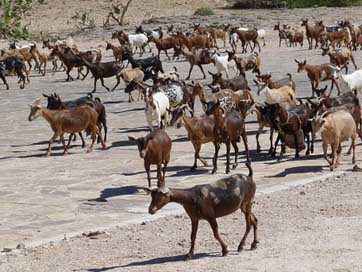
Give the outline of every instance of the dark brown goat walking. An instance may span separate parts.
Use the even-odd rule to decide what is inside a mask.
[[[248,235],[252,227],[254,231],[254,238],[251,246],[251,250],[256,249],[258,242],[258,220],[252,212],[252,207],[256,189],[256,185],[253,179],[253,173],[250,164],[246,163],[249,170],[249,175],[236,174],[219,180],[213,184],[198,185],[188,189],[176,189],[160,188],[151,190],[148,188],[140,188],[151,194],[152,201],[149,207],[149,213],[154,214],[168,203],[173,202],[181,204],[190,218],[192,223],[191,240],[191,246],[189,252],[185,255],[186,260],[193,258],[196,236],[200,219],[207,220],[213,231],[214,237],[220,244],[222,248],[222,255],[226,256],[228,253],[227,245],[222,240],[219,234],[217,221],[216,218],[222,217],[232,213],[240,209],[245,216],[246,226],[245,232],[237,249],[239,253],[243,250]]]

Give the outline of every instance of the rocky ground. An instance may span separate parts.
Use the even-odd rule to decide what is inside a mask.
[[[248,238],[247,248],[242,252],[237,254],[236,250],[245,226],[244,219],[239,212],[218,220],[220,232],[230,251],[228,257],[221,257],[221,249],[213,237],[209,225],[205,222],[200,223],[195,252],[195,259],[187,262],[183,262],[183,256],[189,249],[190,222],[187,216],[168,216],[153,222],[121,227],[90,237],[82,236],[26,250],[21,250],[1,256],[0,271],[24,272],[29,271],[181,271],[326,271],[342,272],[362,270],[361,249],[362,241],[361,174],[348,174],[283,191],[258,196],[255,201],[254,212],[259,219],[260,243],[256,251],[249,251],[252,232]]]

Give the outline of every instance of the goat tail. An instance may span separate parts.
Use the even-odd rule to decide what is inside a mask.
[[[173,66],[174,71],[177,73],[178,71],[176,66]]]
[[[251,165],[251,163],[250,162],[246,162],[245,164],[249,171],[249,172],[248,176],[251,177],[253,177],[253,171]]]
[[[287,75],[289,78],[289,80],[292,80],[292,75],[289,73],[287,73]]]
[[[102,103],[101,99],[99,97],[95,97],[94,100],[95,101],[101,103]]]

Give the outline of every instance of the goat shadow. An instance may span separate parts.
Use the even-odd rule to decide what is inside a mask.
[[[128,195],[132,195],[138,192],[139,191],[137,187],[138,186],[122,186],[124,187],[114,188],[106,188],[100,192],[100,196],[98,198],[86,200],[89,202],[105,202],[109,201],[107,199],[112,197]]]
[[[149,127],[143,126],[144,127],[132,128],[119,128],[117,132],[115,133],[122,133],[120,134],[127,133],[125,134],[131,133],[146,132],[150,132],[150,131]]]
[[[112,111],[111,113],[115,114],[119,114],[135,111],[142,111],[146,108],[142,107],[137,107],[139,108],[133,108],[120,111]]]
[[[271,178],[285,177],[291,174],[295,174],[312,173],[322,172],[324,167],[326,166],[318,165],[315,166],[300,166],[287,168],[278,174],[267,176],[264,177]]]
[[[185,260],[185,255],[178,255],[174,256],[162,257],[136,262],[132,262],[128,264],[124,265],[109,267],[97,268],[89,269],[86,271],[93,272],[100,272],[114,269],[119,268],[133,267],[160,264],[175,262],[184,262]],[[195,254],[193,260],[202,258],[213,257],[217,257],[217,255],[215,254],[220,254],[215,252],[215,253],[205,253]]]

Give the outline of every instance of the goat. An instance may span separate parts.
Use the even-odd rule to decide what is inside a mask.
[[[122,46],[127,44],[131,47],[131,52],[133,53],[133,49],[135,46],[135,51],[134,53],[136,53],[138,47],[140,52],[140,56],[142,56],[145,51],[144,48],[148,44],[149,40],[148,40],[147,36],[142,33],[131,35],[133,34],[127,34],[122,31],[119,31],[112,34],[112,39],[113,39],[117,38]]]
[[[7,82],[5,77],[6,71],[6,67],[4,62],[0,62],[0,77],[5,85],[6,86],[6,90],[9,90],[9,86]]]
[[[296,105],[297,99],[296,101],[296,96],[294,91],[291,87],[287,86],[285,86],[275,89],[270,89],[269,87],[265,86],[265,87],[261,93],[266,96],[265,103],[269,104],[282,103],[287,103],[290,105]]]
[[[124,60],[128,60],[131,64],[132,68],[136,68],[138,67],[145,71],[149,68],[152,68],[157,74],[160,70],[163,74],[164,73],[163,66],[162,68],[162,63],[158,57],[157,56],[145,58],[143,59],[135,59],[127,50],[124,55]]]
[[[93,108],[87,105],[82,106],[70,109],[58,110],[50,110],[41,106],[41,103],[44,97],[42,96],[35,101],[30,107],[30,113],[28,118],[29,122],[34,120],[41,115],[50,125],[54,133],[49,142],[49,143],[46,155],[49,156],[51,152],[51,145],[59,135],[64,148],[64,155],[68,153],[68,148],[65,143],[64,138],[64,133],[70,133],[72,134],[80,132],[84,130],[91,133],[92,137],[92,143],[87,152],[92,152],[96,137],[97,134],[104,149],[106,148],[97,125],[98,114]]]
[[[152,122],[155,119],[157,122],[158,128],[164,128],[168,122],[168,111],[170,107],[170,103],[168,97],[162,92],[152,92],[147,88],[145,92],[145,110],[146,120],[148,124],[151,131],[153,131],[154,130]],[[162,123],[162,118],[164,121],[164,123]]]
[[[274,129],[272,125],[271,124],[271,109],[269,105],[264,106],[259,104],[256,104],[254,110],[257,116],[257,121],[259,125],[258,132],[257,130],[256,136],[257,150],[258,154],[261,150],[260,142],[259,141],[259,137],[264,127],[269,127],[270,129],[270,136],[269,138],[270,142],[270,146],[268,154],[272,154],[273,150],[273,137]]]
[[[199,23],[198,25],[194,25],[194,32],[198,33],[199,34],[209,34],[213,41],[213,46],[217,48],[217,39],[221,39],[222,40],[224,44],[224,49],[226,46],[226,38],[227,30],[230,26],[230,24],[227,25],[222,28],[206,27],[201,27]]]
[[[31,54],[35,55],[39,63],[38,69],[39,67],[39,73],[42,73],[43,77],[45,75],[46,71],[47,61],[48,63],[49,58],[49,54],[47,53],[43,50],[39,50],[39,49],[36,44],[35,44],[31,46],[30,50]],[[43,71],[42,69],[43,66]]]
[[[188,37],[187,37],[181,32],[177,32],[176,37],[178,39],[180,47],[184,47],[185,45],[190,52],[193,48],[198,49],[203,49],[208,48],[206,49],[211,49],[213,46],[211,39],[208,35],[196,35]]]
[[[318,43],[320,39],[320,35],[325,28],[323,21],[317,22],[318,23],[314,26],[311,26],[308,21],[308,19],[302,19],[302,23],[301,26],[305,26],[306,31],[306,35],[308,42],[310,51],[312,49],[313,45],[313,40],[315,40],[315,48],[319,47],[318,46]]]
[[[213,160],[213,167],[212,174],[216,173],[217,167],[218,152],[220,148],[220,143],[225,143],[227,152],[227,160],[225,173],[228,174],[230,171],[230,145],[232,145],[234,149],[235,155],[235,162],[233,166],[233,170],[237,167],[238,163],[237,159],[238,151],[239,150],[237,144],[240,140],[240,136],[242,137],[245,148],[247,162],[250,163],[249,153],[248,148],[247,139],[245,129],[244,117],[236,110],[232,110],[228,112],[223,117],[223,111],[220,105],[220,101],[217,99],[216,103],[212,101],[208,102],[207,103],[206,115],[213,115],[215,120],[214,135],[216,143],[215,148],[215,152]]]
[[[159,39],[162,39],[163,37],[163,35],[162,28],[160,27],[156,29],[152,30],[144,30],[142,26],[143,25],[141,25],[137,27],[135,32],[136,34],[140,34],[142,33],[146,35],[146,36],[150,38],[151,37]]]
[[[337,44],[340,48],[342,42],[343,42],[345,46],[349,47],[350,43],[352,38],[348,28],[346,28],[344,29],[339,31],[333,32],[322,32],[320,36],[320,38],[322,46],[326,46],[331,45],[334,50]]]
[[[233,60],[234,60],[237,67],[240,73],[241,74],[245,76],[245,72],[251,69],[253,73],[258,73],[256,74],[260,75],[260,72],[261,60],[259,56],[256,52],[248,57],[244,58],[237,56],[235,51],[231,52],[227,51],[228,55],[228,60],[229,62]]]
[[[150,168],[151,164],[157,164],[157,187],[165,186],[165,176],[166,168],[170,160],[170,154],[172,145],[172,141],[165,131],[158,129],[145,136],[137,139],[131,136],[128,137],[129,140],[136,142],[139,151],[140,157],[144,159],[144,165],[147,175],[148,185],[150,189],[151,186]],[[161,167],[163,163],[163,168]]]
[[[227,55],[223,56],[220,56],[215,50],[210,56],[210,57],[214,64],[217,70],[217,73],[221,73],[221,72],[225,71],[227,77],[229,80],[229,69],[232,69],[236,74],[235,63],[232,62],[228,60],[228,56]]]
[[[1,71],[2,69],[1,75],[2,73],[2,79],[8,90],[9,87],[6,81],[5,76],[5,70],[10,71],[15,71],[17,75],[19,78],[20,88],[24,90],[25,84],[26,79],[29,84],[29,79],[28,72],[23,61],[17,57],[11,57],[3,58],[5,57],[0,57],[0,65],[2,66]]]
[[[242,53],[246,53],[246,44],[252,42],[253,42],[252,52],[254,51],[256,46],[258,46],[259,50],[259,52],[261,52],[261,48],[259,43],[258,40],[258,34],[257,30],[253,30],[241,31],[236,28],[231,29],[231,33],[237,33],[242,44],[243,51],[242,52]]]
[[[334,85],[336,85],[338,92],[338,96],[340,93],[340,89],[338,83],[336,79],[337,78],[337,74],[340,70],[340,69],[332,64],[328,63],[319,65],[311,65],[307,64],[306,59],[303,63],[295,59],[296,64],[297,63],[298,67],[297,72],[306,71],[312,87],[312,96],[314,96],[314,90],[319,87],[319,83],[322,81],[331,80],[332,82],[331,88],[329,94],[330,94],[332,90]]]
[[[129,98],[128,102],[130,103],[130,102],[134,101],[132,94],[133,90],[138,88],[138,87],[137,83],[141,83],[142,82],[144,78],[144,74],[145,74],[142,69],[138,68],[133,68],[135,69],[129,68],[125,68],[120,71],[120,77],[125,81],[126,85],[125,92],[129,94]],[[141,95],[141,92],[139,90],[139,94],[138,99],[138,101]]]
[[[175,54],[174,58],[177,54],[183,54],[188,62],[190,63],[190,67],[188,75],[186,78],[186,80],[190,79],[190,76],[194,66],[197,65],[200,69],[203,75],[203,79],[207,78],[202,67],[202,65],[210,64],[212,61],[209,51],[207,49],[203,49],[199,50],[194,49],[190,52],[186,52],[181,48],[177,48]]]
[[[303,47],[304,41],[304,33],[303,31],[299,31],[295,29],[292,29],[287,31],[287,37],[289,41],[291,47],[296,47],[298,44],[299,43],[301,47]]]
[[[358,38],[362,33],[361,29],[357,26],[353,25],[349,20],[345,20],[342,24],[342,27],[344,27],[348,28],[351,35],[351,45],[353,46],[353,50],[356,50],[357,48],[358,42]]]
[[[212,77],[213,80],[211,84],[212,85],[220,84],[221,89],[230,89],[234,91],[243,90],[250,90],[249,85],[248,87],[248,82],[245,77],[246,76],[240,75],[235,77],[229,80],[224,80],[221,73],[215,73],[217,74],[211,73],[209,70],[209,73]]]
[[[353,151],[352,160],[352,164],[356,163],[355,162],[355,143],[357,135],[356,132],[356,125],[354,120],[352,116],[348,111],[344,110],[340,110],[335,112],[330,112],[328,111],[317,117],[312,120],[313,132],[313,136],[315,137],[317,133],[321,133],[323,144],[323,156],[327,161],[330,167],[331,172],[332,171],[339,166],[339,162],[342,149],[341,143],[350,139],[351,139],[352,143],[351,147]],[[327,154],[328,145],[331,145],[332,151],[332,159],[330,160],[328,159]]]
[[[260,93],[265,87],[266,86],[272,89],[275,89],[280,88],[284,86],[288,86],[292,88],[294,91],[295,93],[296,88],[295,83],[292,78],[292,75],[289,73],[287,74],[288,78],[284,78],[273,82],[271,74],[265,74],[255,76],[262,82],[260,82],[254,79],[254,82],[258,88],[257,94],[259,95]]]
[[[345,68],[346,74],[348,74],[348,66],[350,60],[353,64],[356,71],[357,70],[357,66],[353,55],[351,50],[346,48],[344,48],[337,50],[332,49],[328,48],[322,48],[322,56],[328,55],[330,59],[330,63],[336,65],[342,69]]]
[[[59,46],[57,44],[50,54],[50,57],[57,56],[59,57],[66,67],[66,71],[67,77],[66,81],[72,81],[74,80],[70,73],[74,67],[78,67],[78,75],[77,79],[81,78],[80,77],[80,73],[84,77],[81,79],[85,79],[89,72],[87,68],[87,73],[84,75],[79,68],[85,65],[80,56],[74,53],[69,47],[65,48],[62,48]]]
[[[192,113],[193,113],[192,109],[187,105],[182,105],[174,108],[171,114],[172,118],[170,122],[171,126],[182,123],[185,127],[188,133],[188,137],[192,144],[194,148],[194,163],[192,167],[191,166],[191,171],[195,171],[197,168],[197,158],[201,161],[204,166],[208,166],[207,162],[202,158],[201,159],[200,154],[201,146],[206,143],[213,142],[215,147],[214,134],[214,127],[215,125],[214,118],[206,115],[199,117],[188,117],[186,114],[187,110]]]
[[[103,140],[105,144],[107,141],[107,130],[106,110],[104,105],[97,96],[94,100],[91,93],[84,97],[73,100],[66,101],[62,101],[58,94],[55,93],[50,95],[43,94],[43,96],[47,98],[48,103],[47,105],[47,109],[54,110],[69,109],[74,108],[85,105],[90,105],[98,114],[97,124],[100,130],[103,126],[104,132],[104,136]],[[81,138],[82,142],[82,146],[84,149],[85,144],[84,140],[82,136],[81,132],[78,133]],[[68,146],[70,145],[71,135],[68,142]],[[98,143],[101,141],[98,137]]]
[[[160,55],[161,51],[164,51],[168,59],[171,60],[167,52],[167,50],[171,49],[176,48],[177,44],[177,39],[174,37],[169,37],[161,40],[152,36],[150,36],[149,40],[152,42],[154,42],[158,51],[158,56],[160,59]]]
[[[286,33],[285,29],[281,29],[280,26],[280,22],[278,22],[275,26],[274,24],[274,29],[272,30],[277,31],[278,31],[279,41],[279,47],[281,47],[281,44],[284,39],[284,41],[285,43],[288,48],[288,42],[287,31]]]
[[[108,42],[106,42],[106,50],[112,50],[113,54],[114,57],[116,61],[123,61],[123,56],[125,52],[125,49],[121,46],[117,46],[112,44]]]
[[[250,164],[246,164],[249,170],[249,175],[236,174],[222,179],[213,184],[198,185],[188,189],[175,189],[161,188],[155,189],[143,188],[146,192],[151,193],[152,201],[149,207],[149,213],[154,214],[168,203],[173,202],[181,204],[190,218],[192,223],[191,240],[191,246],[189,251],[184,258],[187,260],[193,258],[195,243],[199,220],[202,219],[207,220],[213,231],[215,239],[219,242],[222,248],[222,255],[225,256],[229,253],[227,247],[220,237],[218,230],[218,226],[216,218],[228,215],[239,209],[245,214],[246,226],[246,230],[238,247],[238,252],[242,252],[247,237],[252,226],[254,231],[254,239],[251,246],[252,250],[256,249],[258,242],[258,220],[252,212],[252,207],[256,189],[256,185],[253,179],[253,173]]]
[[[362,70],[357,70],[352,73],[353,74],[349,74],[343,75],[341,74],[338,80],[338,83],[342,91],[353,91],[357,92],[358,91],[362,93]]]
[[[120,82],[120,73],[122,69],[122,64],[121,64],[116,61],[107,62],[101,63],[94,63],[88,62],[85,58],[81,57],[81,59],[86,66],[91,72],[91,73],[94,78],[94,86],[92,92],[93,93],[97,92],[96,91],[96,87],[98,79],[100,80],[103,87],[108,91],[110,91],[111,90],[106,86],[104,84],[104,78],[108,78],[111,77],[116,76],[117,82],[115,86],[113,87],[111,91],[113,91],[114,91],[119,84]]]
[[[276,140],[274,149],[271,156],[275,156],[277,147],[279,140],[281,140],[284,146],[286,142],[286,135],[293,135],[293,142],[291,147],[295,148],[295,158],[299,157],[299,149],[301,149],[301,145],[299,143],[300,140],[304,141],[304,137],[308,138],[307,139],[307,148],[306,155],[310,155],[310,150],[313,154],[314,149],[313,144],[313,137],[311,148],[310,145],[310,133],[312,133],[312,129],[310,124],[308,121],[310,117],[310,111],[308,107],[303,104],[290,107],[286,108],[281,105],[277,103],[277,104],[270,105],[271,109],[271,120],[273,128],[278,131],[278,136]],[[299,131],[302,130],[304,135],[303,139],[297,139],[300,136]],[[284,148],[283,147],[279,157],[279,161],[282,156]]]

